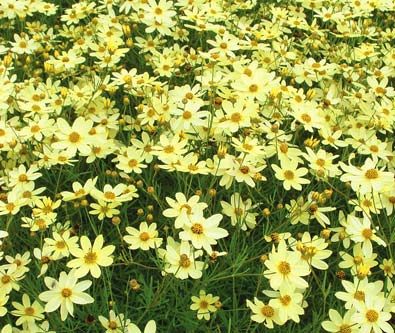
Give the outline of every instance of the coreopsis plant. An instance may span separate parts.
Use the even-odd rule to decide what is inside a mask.
[[[75,268],[74,274],[76,278],[80,278],[85,276],[89,273],[95,278],[99,278],[101,274],[101,270],[100,267],[106,267],[112,265],[113,259],[111,256],[115,249],[115,245],[108,245],[103,247],[104,243],[103,235],[98,235],[92,244],[88,237],[84,236],[80,237],[81,248],[75,247],[69,249],[70,253],[76,258],[71,260],[66,265],[71,268]]]
[[[395,298],[394,277],[395,137],[394,87],[395,63],[393,18],[395,10],[394,1],[330,1],[298,0],[266,1],[178,0],[118,1],[3,0],[0,4],[0,332],[205,332],[213,331],[256,332],[272,330],[278,332],[392,332]],[[85,275],[92,275],[92,281],[77,281]]]
[[[45,302],[45,312],[51,312],[55,311],[60,307],[61,320],[65,321],[69,314],[73,317],[74,311],[74,303],[82,305],[94,302],[94,299],[88,294],[83,292],[91,286],[92,282],[88,280],[78,282],[78,279],[75,275],[73,270],[68,273],[62,271],[59,276],[59,280],[47,276],[44,280],[46,287],[50,290],[40,293],[39,298],[41,301]]]

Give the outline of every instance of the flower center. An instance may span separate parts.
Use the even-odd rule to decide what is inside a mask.
[[[192,113],[189,111],[184,111],[182,116],[183,118],[183,119],[187,120],[191,118],[192,118]]]
[[[370,228],[366,228],[362,230],[362,236],[366,239],[370,239],[372,237],[373,233],[371,229]]]
[[[369,179],[377,179],[379,175],[378,176],[378,171],[374,169],[370,169],[365,172],[365,177]]]
[[[311,118],[308,114],[304,113],[306,114],[302,114],[301,118],[305,123],[309,123],[311,122]]]
[[[109,321],[108,324],[108,328],[113,330],[117,328],[118,328],[118,326],[116,322],[114,321]]]
[[[97,255],[96,252],[89,251],[84,257],[84,260],[86,264],[92,264],[96,263],[97,259]]]
[[[291,297],[289,295],[285,295],[279,298],[279,299],[281,303],[285,306],[289,305],[291,301]]]
[[[379,315],[377,311],[373,309],[369,309],[365,314],[366,319],[370,322],[372,323],[377,321],[379,317]]]
[[[199,234],[197,235],[203,234],[203,226],[201,224],[197,223],[196,223],[191,227],[191,231],[195,234]]]
[[[293,171],[289,170],[286,170],[284,173],[284,178],[288,180],[290,180],[294,179],[294,175]]]
[[[146,232],[142,232],[139,237],[141,241],[146,241],[150,239],[150,237],[148,233]]]
[[[191,263],[187,255],[186,254],[182,254],[180,257],[179,263],[181,267],[186,268],[188,268],[191,264]]]
[[[344,324],[340,326],[339,329],[339,333],[350,333],[352,332],[351,329],[348,324]]]
[[[365,293],[363,291],[357,290],[359,291],[356,291],[354,295],[354,299],[358,300],[359,301],[364,301],[365,299]]]
[[[34,308],[29,306],[30,307],[26,307],[24,311],[25,313],[25,315],[30,316],[34,315],[35,311]]]
[[[19,174],[18,180],[21,182],[26,182],[28,180],[28,176],[25,174],[21,174],[20,176]]]
[[[69,141],[73,143],[77,143],[80,139],[80,135],[76,132],[73,132],[69,134]]]
[[[251,84],[249,87],[249,91],[252,93],[254,93],[258,91],[258,85],[254,84]]]
[[[113,200],[117,197],[116,196],[113,192],[109,191],[107,191],[104,193],[104,197],[109,200]]]
[[[6,284],[10,282],[11,281],[11,277],[8,275],[3,275],[1,278],[1,282],[4,284]]]
[[[235,123],[241,122],[240,121],[242,118],[240,113],[238,112],[236,112],[232,114],[231,117],[231,121]]]
[[[264,305],[261,309],[261,314],[266,317],[273,317],[274,313],[274,309],[270,306],[268,305]]]
[[[56,245],[56,248],[60,249],[64,249],[66,246],[65,242],[63,241],[57,241],[55,247]]]
[[[287,275],[291,272],[291,268],[289,263],[285,261],[281,261],[278,266],[278,270],[281,274],[286,275]]]
[[[173,153],[175,149],[174,148],[173,146],[169,145],[167,147],[166,145],[163,149],[164,152],[168,154],[169,154]]]
[[[128,166],[132,168],[137,166],[138,165],[138,161],[136,159],[132,159],[128,161]]]
[[[240,172],[244,174],[248,174],[249,170],[249,167],[247,166],[241,166],[239,170],[240,170]]]
[[[201,301],[200,302],[200,308],[205,310],[207,309],[209,304],[208,303],[207,301],[203,300]]]
[[[72,294],[72,290],[69,288],[63,288],[61,292],[61,295],[65,298],[67,298],[71,296]]]

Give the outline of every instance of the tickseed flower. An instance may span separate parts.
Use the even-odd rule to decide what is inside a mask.
[[[168,208],[163,211],[163,216],[175,218],[175,228],[182,228],[184,224],[190,221],[191,217],[195,215],[202,216],[203,214],[203,210],[207,207],[206,203],[199,202],[200,197],[197,195],[192,196],[187,200],[186,196],[180,192],[175,193],[175,200],[169,197],[165,197],[167,202],[171,208]]]
[[[190,309],[194,311],[197,311],[197,317],[200,321],[202,319],[209,320],[210,318],[210,314],[216,312],[217,308],[212,304],[214,304],[219,300],[218,296],[213,297],[213,295],[211,294],[206,294],[205,290],[200,290],[199,292],[199,296],[192,296],[191,299],[193,303],[192,305],[191,303]]]
[[[22,304],[16,302],[12,302],[13,307],[14,305],[15,310],[11,311],[11,314],[18,317],[17,322],[16,320],[16,325],[25,325],[25,327],[29,328],[33,327],[36,320],[40,321],[44,319],[44,313],[43,315],[44,310],[38,301],[34,301],[32,304],[28,295],[23,293],[22,300]]]
[[[372,191],[378,192],[385,187],[392,185],[394,176],[393,173],[381,170],[376,167],[377,162],[369,158],[368,157],[365,161],[364,165],[359,168],[352,165],[347,165],[342,162],[339,162],[340,167],[346,172],[339,179],[344,182],[350,181],[353,190],[362,194],[365,194]]]
[[[113,310],[109,310],[109,317],[107,318],[103,316],[98,316],[98,318],[102,326],[106,329],[105,333],[119,333],[130,332],[127,328],[129,324],[130,326],[130,320],[125,318],[124,314],[120,313],[118,316]]]
[[[51,145],[53,148],[61,150],[65,149],[69,152],[74,156],[78,150],[81,154],[89,154],[90,152],[91,137],[89,133],[94,123],[90,120],[86,120],[82,117],[78,117],[74,122],[72,126],[67,123],[65,119],[61,118],[57,118],[57,123],[58,131],[55,132],[59,140]]]
[[[167,242],[166,249],[158,249],[159,257],[165,262],[164,271],[166,273],[174,274],[177,278],[182,279],[186,279],[190,276],[194,279],[199,279],[202,275],[202,271],[205,265],[203,261],[199,261],[195,260],[203,254],[203,250],[194,251],[194,250],[187,241],[183,241],[180,243],[176,242],[172,237],[168,237]]]
[[[278,290],[282,287],[288,285],[291,289],[292,285],[303,289],[308,287],[308,283],[300,276],[307,276],[310,272],[309,266],[307,262],[301,258],[301,253],[297,251],[288,251],[285,241],[281,240],[278,245],[277,252],[273,245],[272,251],[269,255],[269,259],[265,261],[265,265],[268,269],[264,272],[264,276],[269,279],[271,289]]]
[[[381,296],[368,295],[371,296],[366,298],[365,303],[358,303],[354,305],[357,311],[351,318],[360,325],[359,333],[368,333],[373,332],[380,333],[382,332],[391,333],[395,332],[393,328],[388,322],[391,318],[391,313],[383,310],[385,303],[385,298]]]
[[[75,277],[78,278],[85,276],[90,272],[94,278],[99,278],[101,274],[100,267],[106,267],[112,265],[113,259],[111,256],[115,249],[115,245],[108,245],[103,247],[104,240],[102,235],[98,235],[92,245],[90,240],[85,236],[81,236],[80,240],[81,244],[81,249],[75,248],[70,249],[71,254],[77,258],[71,260],[67,263],[67,267],[76,268],[75,273]]]
[[[359,332],[357,323],[351,320],[352,316],[355,312],[355,309],[349,310],[345,314],[343,318],[335,309],[329,309],[329,321],[322,322],[322,326],[326,331],[336,333],[355,333]]]
[[[284,286],[280,288],[278,292],[273,292],[274,295],[275,293],[275,297],[269,301],[269,305],[278,311],[279,317],[282,323],[284,323],[290,319],[297,323],[301,322],[299,316],[303,315],[304,311],[302,307],[303,299],[303,294],[297,291],[292,287]]]
[[[253,303],[249,300],[246,301],[246,305],[253,311],[253,315],[251,316],[251,320],[259,323],[263,323],[266,327],[270,328],[270,329],[274,327],[274,323],[277,324],[282,324],[281,319],[280,321],[278,310],[274,309],[273,307],[269,305],[264,303],[255,297]]]
[[[93,303],[94,299],[84,291],[90,287],[92,283],[90,280],[86,280],[78,282],[73,270],[68,273],[61,271],[58,282],[56,279],[47,276],[44,280],[45,284],[49,290],[43,292],[39,295],[39,299],[44,302],[46,302],[45,308],[45,312],[52,312],[56,310],[60,307],[61,320],[65,321],[69,314],[73,316],[74,309],[73,304],[84,304]]]
[[[220,228],[218,226],[223,216],[220,214],[215,214],[208,218],[197,216],[192,217],[190,222],[184,224],[183,228],[184,230],[180,232],[179,236],[181,240],[191,241],[193,246],[197,249],[203,248],[208,254],[212,254],[212,249],[211,245],[217,244],[217,240],[228,236],[228,233],[226,229]]]
[[[376,234],[377,230],[371,227],[371,223],[369,217],[366,215],[363,216],[363,218],[359,218],[352,215],[348,215],[347,222],[346,232],[350,235],[351,240],[357,243],[362,243],[362,250],[365,256],[369,257],[372,256],[373,251],[372,240],[382,246],[386,247],[386,243],[380,238]]]
[[[151,248],[158,248],[162,243],[162,238],[159,238],[158,235],[157,227],[156,223],[152,223],[148,226],[147,222],[142,222],[138,229],[131,227],[126,227],[126,231],[129,235],[123,236],[124,241],[129,244],[129,249],[135,250],[136,249],[141,249],[145,251]]]
[[[311,183],[309,180],[301,177],[308,173],[308,169],[304,168],[298,168],[298,163],[294,161],[290,161],[286,163],[281,162],[281,168],[273,163],[271,166],[275,172],[275,177],[280,180],[283,181],[283,185],[284,189],[288,191],[291,187],[298,191],[302,191],[302,185]]]

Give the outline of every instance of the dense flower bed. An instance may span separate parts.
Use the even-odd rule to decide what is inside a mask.
[[[120,0],[80,1],[2,0],[0,10],[0,332],[104,332],[108,333],[201,332],[284,332],[393,333],[395,306],[394,267],[395,211],[394,95],[395,57],[394,0],[291,1],[225,0]]]

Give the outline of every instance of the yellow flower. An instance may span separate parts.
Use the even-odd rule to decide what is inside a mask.
[[[111,265],[113,261],[113,258],[109,256],[114,252],[115,248],[114,244],[103,247],[104,240],[102,235],[98,235],[92,245],[90,240],[85,236],[81,236],[80,240],[81,244],[81,249],[77,248],[71,248],[70,250],[71,254],[77,259],[70,260],[67,264],[67,267],[75,268],[75,277],[78,278],[82,277],[86,275],[90,272],[94,278],[99,278],[101,274],[100,267],[106,267]]]
[[[193,304],[191,304],[190,309],[196,311],[197,309],[197,317],[200,321],[202,319],[209,320],[210,318],[210,314],[217,311],[217,308],[212,304],[214,304],[219,300],[218,296],[213,297],[213,295],[211,294],[206,294],[205,290],[201,290],[199,291],[199,295],[198,297],[194,296],[191,297]]]
[[[45,277],[44,281],[49,291],[45,291],[39,294],[39,299],[44,302],[46,302],[45,308],[45,312],[52,312],[56,310],[60,307],[61,319],[63,321],[67,319],[69,313],[73,317],[73,303],[80,304],[94,303],[94,299],[84,291],[90,287],[93,281],[85,280],[77,283],[78,280],[74,274],[74,269],[67,274],[65,271],[60,272],[59,281],[50,277]]]

